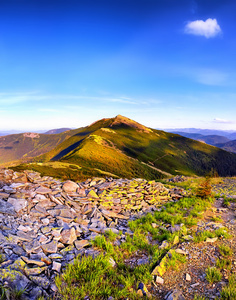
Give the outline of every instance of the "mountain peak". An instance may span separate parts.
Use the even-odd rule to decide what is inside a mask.
[[[133,120],[121,115],[117,115],[116,117],[112,119],[112,123],[108,126],[111,127],[119,127],[117,126],[131,127],[136,129],[140,131],[148,132],[152,132],[153,131],[149,128]]]

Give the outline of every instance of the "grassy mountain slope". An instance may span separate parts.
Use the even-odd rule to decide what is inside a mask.
[[[148,128],[132,120],[118,115],[117,117],[109,119],[102,119],[81,130],[65,140],[52,150],[34,159],[35,164],[29,167],[46,172],[49,162],[55,166],[62,163],[68,166],[77,166],[77,176],[86,177],[102,174],[111,174],[122,177],[142,177],[150,179],[159,178],[167,175],[162,172],[173,174],[198,175],[204,175],[214,169],[222,176],[236,175],[236,155],[206,144],[174,134]],[[65,172],[65,168],[60,172]]]
[[[0,164],[18,160],[26,160],[33,157],[40,155],[49,151],[54,148],[63,141],[81,130],[82,129],[76,129],[78,130],[73,130],[65,132],[58,134],[48,134],[28,133],[14,134],[0,137]]]

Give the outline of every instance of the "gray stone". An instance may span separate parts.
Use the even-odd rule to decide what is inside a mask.
[[[13,205],[8,202],[4,201],[5,200],[0,199],[0,213],[11,215],[16,215],[16,212]]]
[[[61,267],[61,263],[53,261],[52,267],[52,271],[53,270],[57,272],[60,273]]]
[[[27,200],[23,199],[9,198],[8,198],[7,202],[13,205],[14,208],[16,212],[18,212],[25,208],[27,205]]]
[[[46,253],[56,253],[57,251],[57,243],[58,245],[57,241],[54,240],[49,243],[42,245],[41,246],[41,247],[44,252],[44,253],[48,254]]]
[[[182,294],[179,290],[176,290],[172,291],[169,295],[168,293],[168,297],[164,299],[169,300],[185,300],[185,299]]]
[[[18,290],[22,290],[26,289],[26,288],[30,282],[27,278],[27,277],[23,275],[20,271],[14,270],[4,269],[0,269],[0,278],[4,279],[4,281],[8,283],[8,286]]]
[[[44,289],[48,289],[49,285],[50,285],[50,281],[45,277],[37,276],[29,276],[29,279],[33,282],[40,287]]]

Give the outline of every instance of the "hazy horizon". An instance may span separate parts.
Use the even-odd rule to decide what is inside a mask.
[[[132,0],[90,0],[86,1],[74,0],[21,0],[0,1],[0,58],[1,62],[0,83],[0,131],[12,130],[33,131],[65,127],[76,128],[86,126],[99,119],[113,117],[120,114],[152,128],[195,128],[225,130],[236,130],[236,120],[235,116],[236,106],[236,62],[234,58],[236,51],[236,21],[235,16],[236,2],[232,0],[207,1],[201,0],[140,0],[136,1]]]

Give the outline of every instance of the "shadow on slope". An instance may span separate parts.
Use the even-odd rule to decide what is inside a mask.
[[[81,140],[75,143],[63,150],[51,159],[51,161],[56,161],[60,159],[69,153],[74,150],[82,143],[84,139]]]

